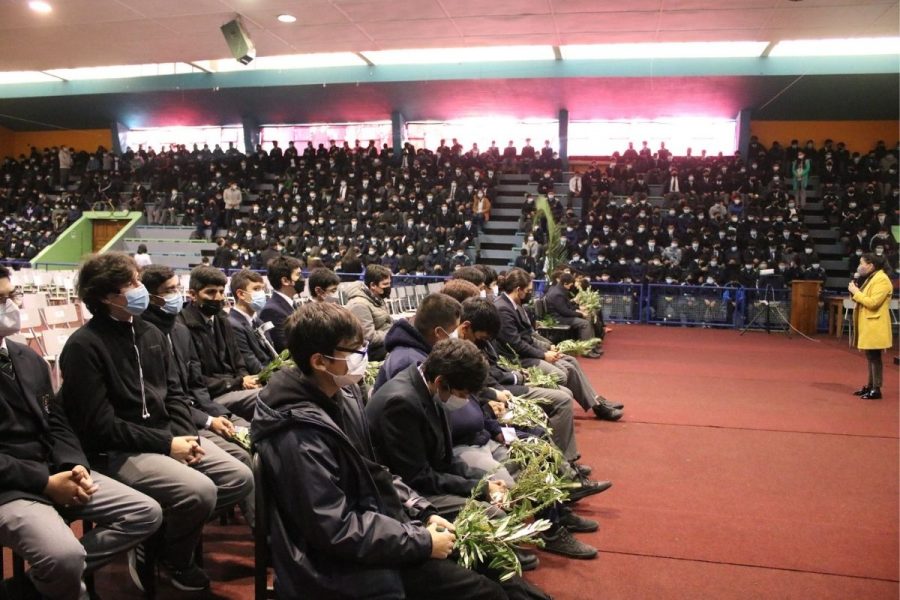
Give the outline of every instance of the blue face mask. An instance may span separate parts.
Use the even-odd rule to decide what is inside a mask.
[[[139,286],[125,293],[126,304],[123,308],[131,315],[138,316],[145,312],[149,305],[149,292],[142,283]]]
[[[257,312],[261,311],[264,307],[267,300],[266,295],[264,290],[257,290],[251,294],[250,306]]]
[[[181,312],[183,305],[183,297],[179,294],[175,294],[165,298],[165,303],[161,310],[171,315],[176,315]]]

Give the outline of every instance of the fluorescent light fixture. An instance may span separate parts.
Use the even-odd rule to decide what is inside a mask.
[[[337,53],[325,53],[271,56],[258,57],[251,64],[243,65],[232,59],[222,59],[203,61],[193,61],[197,66],[212,72],[223,72],[257,70],[281,70],[357,66],[366,65],[365,61],[352,52],[341,52]]]
[[[768,45],[765,41],[735,41],[731,42],[694,42],[609,44],[560,46],[563,59],[568,60],[630,59],[703,58],[722,58],[759,57]]]
[[[37,0],[33,0],[29,2],[29,7],[32,11],[37,12],[42,14],[46,14],[52,12],[53,8],[49,3],[43,1]]]
[[[778,42],[771,51],[769,56],[847,56],[872,55],[900,55],[900,37],[881,37],[879,38],[821,39],[811,40],[789,40]]]
[[[40,82],[54,82],[59,81],[59,78],[37,71],[9,71],[5,72],[0,72],[0,85],[5,84],[39,83]]]
[[[443,64],[462,63],[555,60],[552,46],[488,46],[480,47],[410,49],[396,50],[368,51],[362,52],[365,57],[375,65],[430,64]]]
[[[277,21],[284,23],[292,23],[296,22],[297,18],[295,16],[288,14],[281,14],[277,16]]]
[[[94,80],[141,77],[179,74],[195,72],[196,69],[185,63],[151,63],[153,64],[130,65],[123,65],[46,70],[47,73],[66,80]]]

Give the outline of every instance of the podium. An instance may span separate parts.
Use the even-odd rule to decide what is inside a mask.
[[[815,335],[817,331],[818,303],[822,283],[817,280],[792,280],[792,289],[790,323],[792,328],[807,336]]]

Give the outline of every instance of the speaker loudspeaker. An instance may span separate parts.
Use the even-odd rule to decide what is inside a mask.
[[[255,47],[248,33],[237,18],[221,26],[221,30],[228,46],[234,58],[243,64],[249,64],[256,56],[256,52]]]

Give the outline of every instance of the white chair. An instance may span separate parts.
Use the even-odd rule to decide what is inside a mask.
[[[48,298],[46,293],[41,292],[39,293],[25,293],[23,296],[23,303],[25,307],[32,308],[43,308],[49,305]]]
[[[843,301],[844,317],[844,325],[849,328],[848,346],[852,346],[853,342],[853,333],[854,319],[853,319],[855,312],[856,302],[849,298],[845,298]]]
[[[21,334],[26,341],[35,340],[43,354],[43,349],[38,332],[38,330],[42,325],[42,320],[39,308],[26,305],[20,311],[20,330]]]
[[[889,305],[889,310],[891,318],[891,323],[893,328],[900,325],[900,299],[896,298],[891,298]]]
[[[44,322],[48,329],[55,329],[63,327],[71,327],[80,324],[80,318],[75,304],[60,304],[62,305],[50,306],[40,309]]]
[[[44,351],[43,358],[52,366],[56,389],[61,384],[61,376],[59,368],[59,357],[67,340],[78,328],[69,328],[67,329],[55,329],[47,330],[41,333],[41,344]]]

